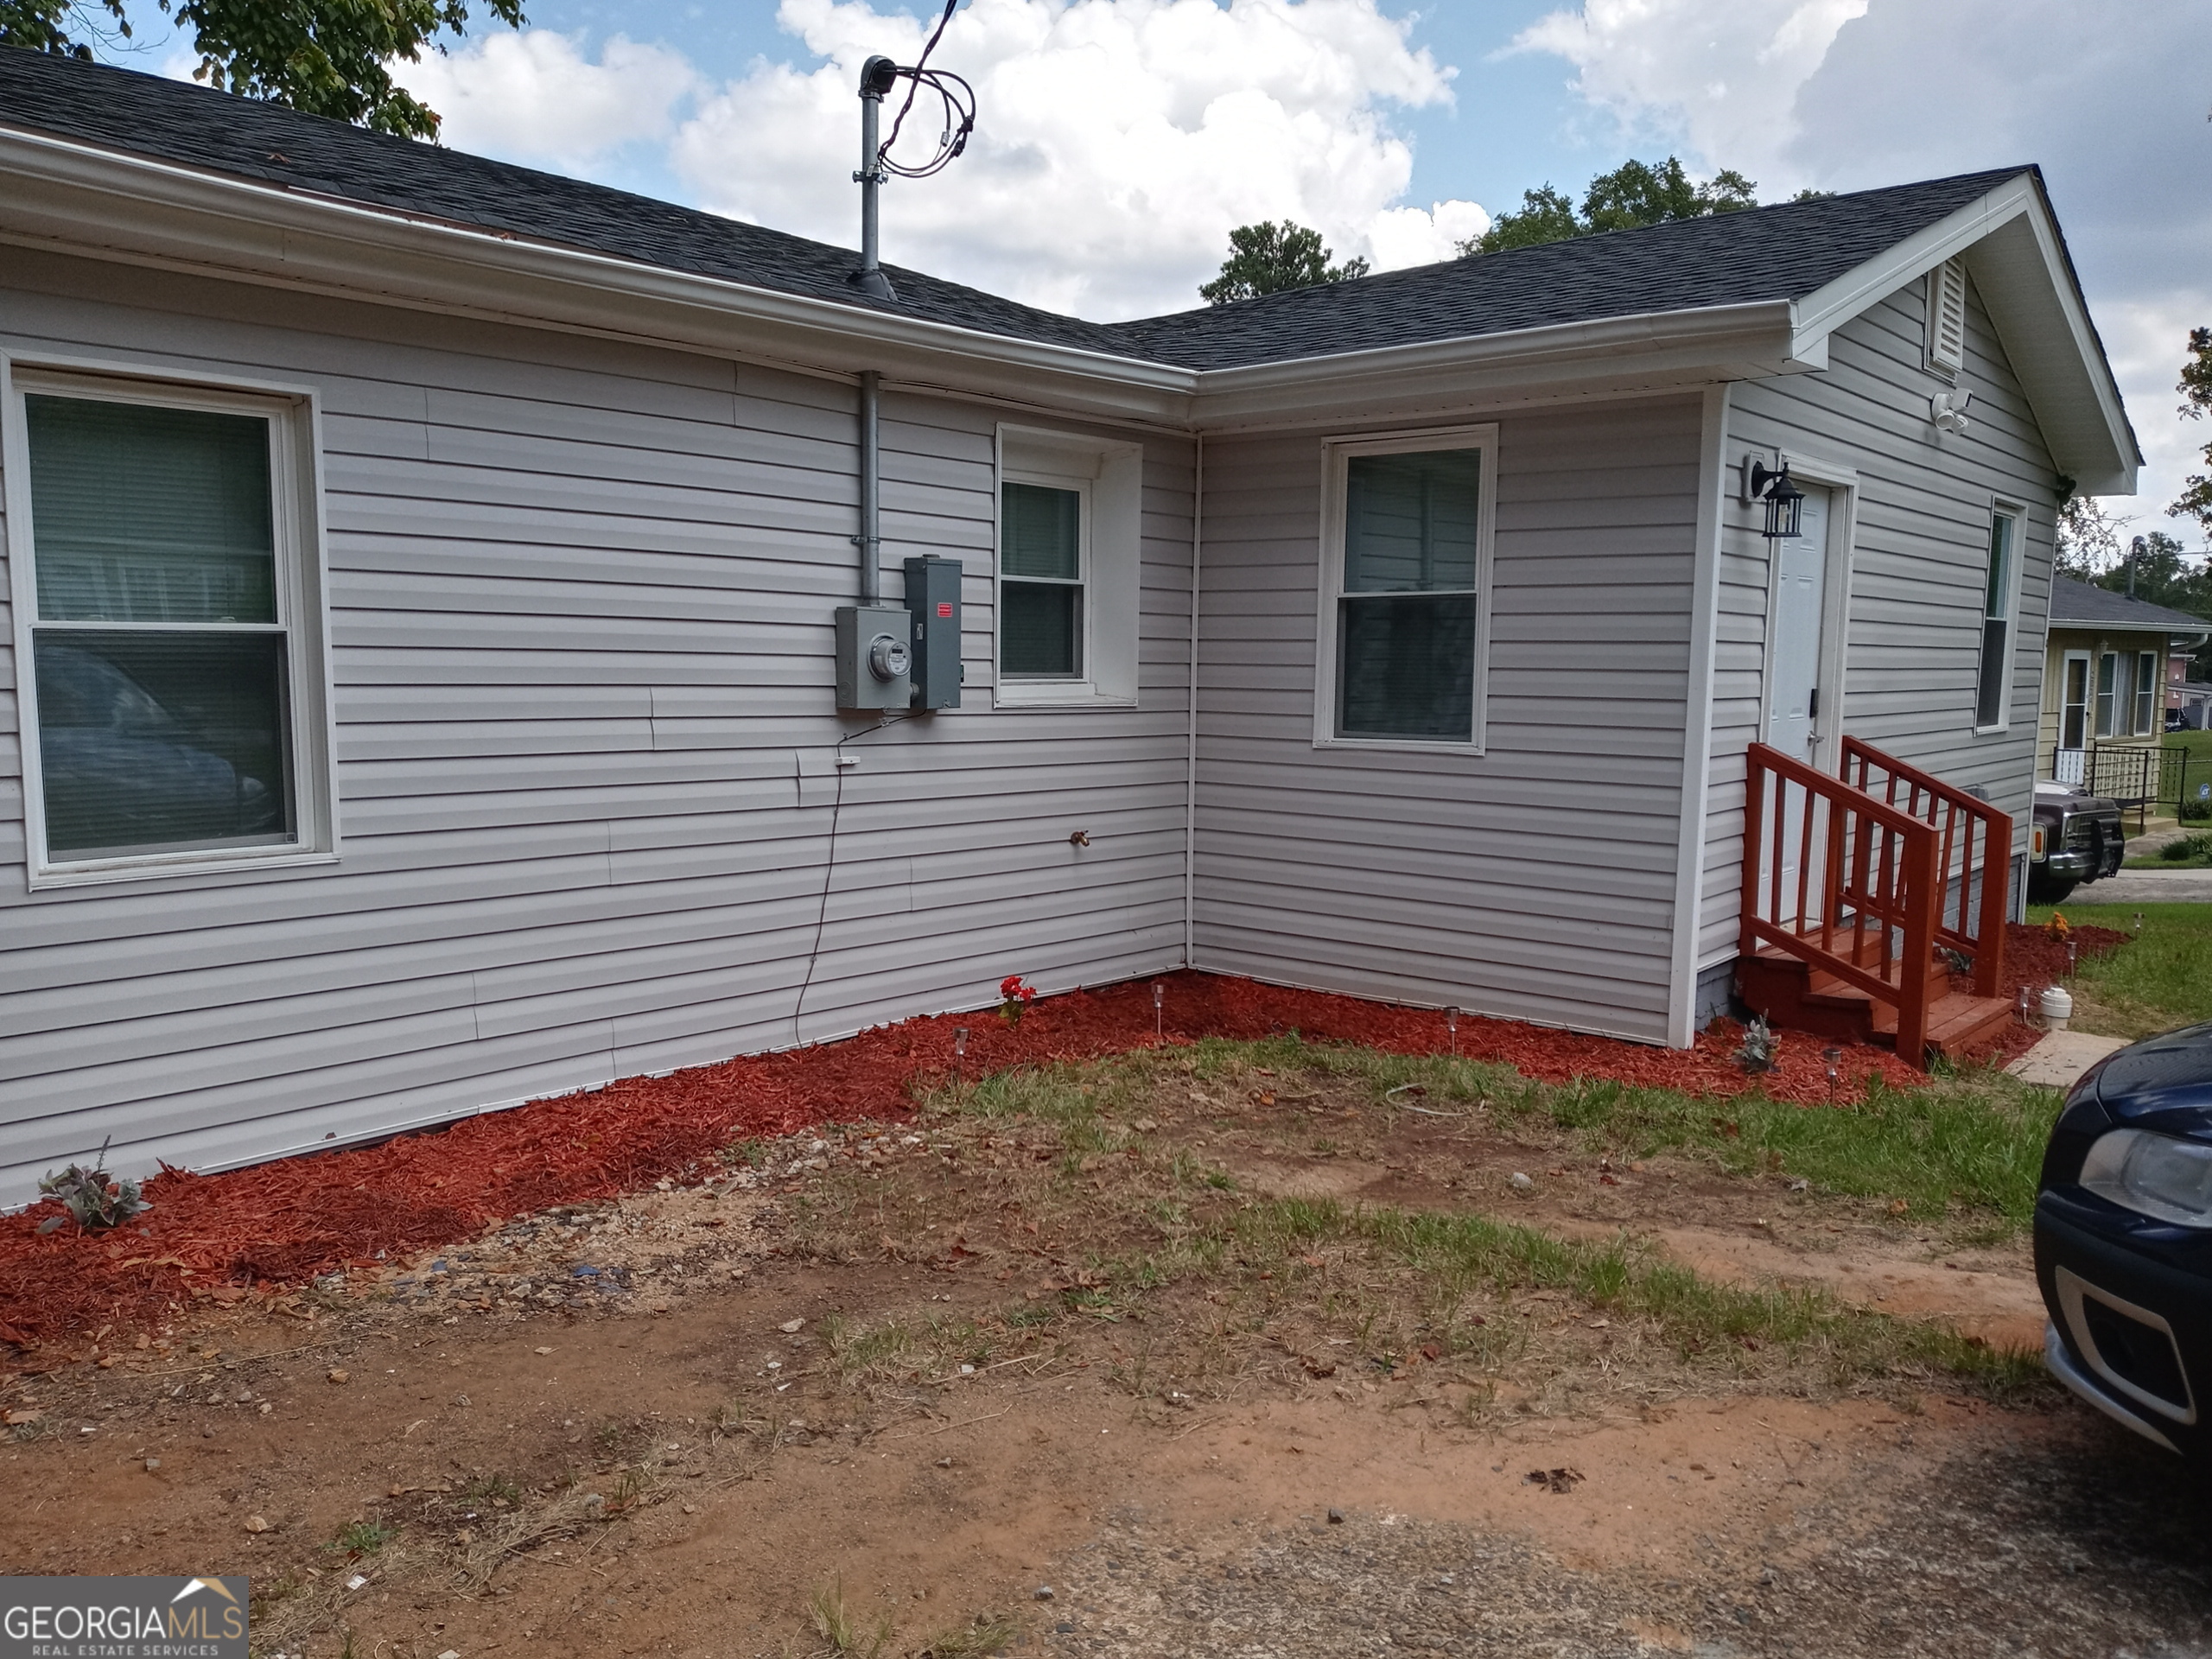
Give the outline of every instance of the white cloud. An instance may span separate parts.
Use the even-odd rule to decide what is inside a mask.
[[[448,54],[428,54],[417,62],[393,64],[394,79],[442,116],[441,142],[458,149],[493,154],[565,171],[586,171],[628,144],[668,137],[675,131],[677,106],[702,84],[692,67],[677,52],[615,35],[604,42],[596,63],[587,58],[571,37],[544,29],[490,35]]]
[[[982,115],[968,154],[932,180],[887,185],[883,203],[885,258],[1056,309],[1104,320],[1187,307],[1224,256],[1230,227],[1264,219],[1290,219],[1319,228],[1338,258],[1364,255],[1382,268],[1440,257],[1484,215],[1472,202],[1395,207],[1411,175],[1412,152],[1384,119],[1384,106],[1420,107],[1449,102],[1451,72],[1408,43],[1408,24],[1384,17],[1372,0],[976,0],[956,16],[932,61],[974,82]],[[783,0],[779,22],[828,62],[813,71],[766,61],[702,103],[673,143],[673,162],[708,208],[849,246],[856,241],[857,68],[872,52],[912,62],[923,44],[919,23],[861,0]]]
[[[1491,215],[1472,202],[1457,200],[1434,203],[1427,210],[1411,207],[1384,209],[1369,220],[1368,244],[1376,270],[1388,270],[1443,261],[1456,257],[1459,244],[1483,234],[1490,226]]]
[[[1805,184],[1847,190],[2031,162],[2040,162],[2146,458],[2139,497],[2118,507],[2146,528],[2185,529],[2162,513],[2212,432],[2176,417],[2174,386],[2190,327],[2212,323],[2212,198],[2196,184],[2212,172],[2212,127],[2205,120],[2212,48],[2201,7],[2163,0],[1597,0],[1540,21],[1516,45],[1563,55],[1578,68],[1577,88],[1632,135],[1678,142],[1708,167],[1736,166],[1758,180],[1767,200]]]
[[[1820,64],[1843,24],[1866,13],[1870,0],[1589,0],[1580,10],[1550,13],[1517,35],[1509,51],[1551,53],[1567,59],[1579,72],[1573,86],[1588,102],[1615,117],[1630,137],[1681,143],[1705,159],[1711,168],[1730,167],[1751,175],[1770,195],[1780,194],[1786,145],[1794,130],[1792,109],[1799,88]]]

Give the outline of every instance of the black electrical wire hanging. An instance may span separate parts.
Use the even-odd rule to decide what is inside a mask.
[[[940,171],[962,155],[975,127],[976,111],[975,92],[969,82],[953,72],[928,68],[928,61],[960,1],[946,0],[944,10],[914,67],[896,68],[895,74],[910,81],[908,92],[893,121],[891,132],[877,149],[876,163],[884,173],[911,179],[926,178]],[[906,165],[893,161],[891,155],[906,118],[925,86],[940,99],[944,122],[938,146],[931,159],[919,165]]]

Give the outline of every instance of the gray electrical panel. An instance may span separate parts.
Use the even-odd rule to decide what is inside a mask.
[[[930,555],[905,560],[906,605],[912,618],[913,657],[912,707],[927,709],[956,709],[961,706],[962,649],[961,561]]]
[[[902,709],[910,706],[912,621],[906,607],[880,604],[841,607],[835,613],[836,702],[841,709]]]

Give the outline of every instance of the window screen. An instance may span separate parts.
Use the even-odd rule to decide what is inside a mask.
[[[1986,560],[1978,680],[1976,725],[1986,728],[2004,723],[2010,688],[2009,610],[2014,554],[2015,521],[2010,514],[1998,513],[1993,517]]]
[[[1466,449],[1422,454],[1352,456],[1347,462],[1344,568],[1338,620],[1338,735],[1472,741],[1478,609],[1481,452]]]
[[[2136,680],[2134,692],[2133,730],[2136,735],[2154,732],[2158,726],[2158,656],[2152,652],[2139,652],[2136,658]]]
[[[31,629],[47,856],[57,860],[283,842],[295,838],[287,642],[278,594],[268,418],[44,395],[26,397],[36,614]]]
[[[1084,675],[1084,497],[1079,491],[1008,481],[1001,486],[1001,672],[1009,678],[1079,679]]]

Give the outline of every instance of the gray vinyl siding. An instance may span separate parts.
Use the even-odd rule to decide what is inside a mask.
[[[1733,390],[1726,460],[1733,469],[1750,448],[1796,450],[1856,469],[1858,496],[1844,668],[1844,730],[1963,788],[1978,787],[2013,818],[2015,853],[2025,849],[2053,548],[2055,474],[2037,424],[1969,279],[1967,361],[1956,385],[1974,391],[1967,434],[1941,435],[1931,421],[1929,397],[1953,384],[1926,370],[1922,350],[1925,284],[1913,282],[1832,335],[1826,371],[1738,385]],[[1736,505],[1737,474],[1726,474],[1715,666],[1712,781],[1705,833],[1699,963],[1706,966],[1737,954],[1745,747],[1760,734],[1769,595],[1767,550],[1749,509]],[[2007,730],[1985,734],[1974,731],[1985,570],[1993,498],[2024,508]]]
[[[0,252],[0,346],[312,385],[322,403],[340,860],[337,865],[29,892],[13,664],[0,677],[0,1202],[22,1201],[35,1175],[114,1139],[114,1168],[229,1163],[984,1002],[1009,972],[1051,991],[1162,970],[1182,961],[1192,454],[1182,439],[1144,440],[1139,706],[1126,709],[994,711],[990,652],[996,409],[887,392],[883,429],[886,590],[900,593],[899,558],[930,551],[964,561],[966,708],[879,728],[832,710],[831,611],[855,594],[855,426],[851,385],[734,361],[242,289]],[[832,812],[838,823],[834,881],[823,905]],[[832,745],[860,758],[839,791]],[[793,1005],[822,933],[802,1020]]]
[[[1205,454],[1194,957],[1198,966],[1275,981],[1664,1040],[1681,788],[1701,405],[1691,397],[1505,416],[1500,423],[1486,754],[1316,748],[1313,730],[1323,446],[1319,434],[1209,440]]]

